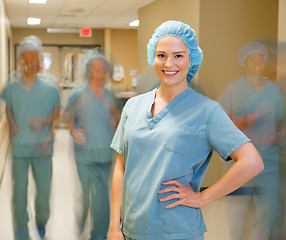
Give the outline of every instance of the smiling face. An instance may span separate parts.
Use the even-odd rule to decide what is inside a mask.
[[[266,63],[265,57],[264,57],[263,53],[259,52],[254,52],[247,57],[245,61],[245,68],[246,72],[253,75],[257,75],[257,76],[261,75],[265,67]]]
[[[26,71],[29,72],[38,72],[40,63],[39,62],[39,55],[36,51],[32,50],[27,50],[23,55],[23,61],[26,66]]]
[[[170,86],[168,87],[175,86],[186,87],[188,86],[187,81],[187,75],[189,70],[190,64],[190,56],[189,51],[186,45],[183,40],[177,37],[172,36],[168,36],[160,39],[156,45],[154,65],[156,72],[159,77],[161,81],[161,85]]]

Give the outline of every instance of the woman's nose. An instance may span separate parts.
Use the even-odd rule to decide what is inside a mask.
[[[164,66],[167,67],[172,66],[173,65],[173,61],[171,57],[167,57],[164,63]]]

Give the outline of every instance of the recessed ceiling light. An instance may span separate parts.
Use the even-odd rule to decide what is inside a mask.
[[[80,31],[79,29],[73,28],[47,28],[47,32],[50,33],[79,33]]]
[[[41,23],[41,19],[39,18],[28,18],[27,21],[28,25],[37,25]]]
[[[29,0],[29,3],[34,4],[46,4],[47,0]]]
[[[135,20],[131,22],[130,21],[129,26],[134,27],[138,27],[139,25],[139,20]]]

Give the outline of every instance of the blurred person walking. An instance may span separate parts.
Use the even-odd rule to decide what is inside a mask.
[[[284,115],[284,120],[280,127],[279,125],[280,133],[277,138],[277,142],[280,147],[280,152],[279,175],[279,180],[280,178],[279,185],[279,220],[276,229],[275,239],[279,240],[282,239],[286,239],[286,230],[285,232],[286,226],[286,119]],[[285,41],[279,42],[278,47],[278,53],[277,70],[278,76],[277,83],[281,91],[283,97],[284,105],[284,112],[286,112],[286,67],[285,69],[286,63],[286,43]]]
[[[235,124],[241,130],[248,136],[259,152],[264,162],[265,170],[250,181],[232,195],[224,198],[224,202],[228,234],[226,239],[232,239],[236,240],[244,238],[247,231],[244,227],[247,214],[250,209],[252,199],[255,206],[253,219],[255,228],[251,230],[250,237],[246,239],[259,240],[268,240],[278,215],[278,199],[279,177],[279,147],[275,144],[278,134],[276,130],[277,125],[284,118],[283,102],[281,93],[276,85],[262,74],[268,59],[268,52],[266,47],[262,44],[253,40],[243,45],[239,50],[237,55],[237,59],[240,65],[245,70],[245,74],[238,79],[230,83],[219,97],[219,101]],[[226,171],[232,163],[225,163],[224,167]]]
[[[58,119],[60,102],[58,89],[39,77],[40,61],[42,50],[42,44],[39,38],[35,36],[28,36],[23,39],[18,47],[19,53],[18,61],[20,69],[14,76],[13,80],[9,82],[1,94],[1,98],[6,101],[6,110],[9,124],[10,138],[12,148],[13,162],[12,166],[13,184],[13,205],[15,236],[15,240],[26,240],[30,239],[28,227],[27,225],[29,220],[27,209],[27,201],[28,171],[30,167],[36,184],[35,215],[39,236],[43,239],[45,235],[45,227],[49,218],[49,203],[51,187],[52,169],[53,142],[54,138],[53,133],[53,124]]]
[[[86,81],[83,85],[75,89],[69,98],[65,112],[68,119],[69,127],[71,135],[74,141],[74,151],[78,173],[81,182],[83,194],[82,199],[82,203],[83,211],[79,221],[81,230],[83,230],[87,219],[89,207],[91,207],[92,228],[90,236],[90,240],[100,240],[106,238],[109,226],[110,212],[108,186],[108,178],[110,170],[112,157],[112,152],[110,146],[120,116],[119,107],[112,92],[105,88],[105,80],[109,71],[109,64],[103,54],[97,48],[87,54],[84,60],[83,70],[84,78]]]

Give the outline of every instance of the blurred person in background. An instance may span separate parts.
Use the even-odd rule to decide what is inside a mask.
[[[28,227],[27,197],[28,177],[28,171],[30,166],[36,185],[35,214],[39,236],[43,239],[45,235],[45,227],[49,218],[50,212],[49,202],[52,173],[52,166],[53,144],[54,139],[53,132],[53,124],[58,119],[60,102],[58,90],[51,84],[39,77],[40,61],[42,50],[42,44],[39,38],[35,36],[28,36],[23,39],[19,46],[19,54],[18,61],[20,70],[17,71],[17,74],[13,74],[14,78],[8,84],[1,93],[1,97],[6,103],[6,110],[9,124],[10,138],[12,148],[13,162],[12,166],[13,186],[13,205],[15,236],[15,240],[25,240],[30,239]]]
[[[282,239],[286,239],[286,230],[285,232],[286,226],[286,119],[284,115],[283,125],[278,127],[282,129],[280,134],[277,139],[280,147],[280,154],[279,175],[280,179],[279,194],[279,220],[277,226],[277,231],[275,237],[278,240]],[[286,110],[286,42],[278,42],[277,63],[277,74],[278,76],[277,83],[281,91],[283,96],[284,106],[284,113]]]
[[[99,49],[95,49],[87,54],[84,60],[83,71],[85,83],[73,91],[68,101],[65,112],[68,122],[70,133],[74,141],[74,151],[78,173],[82,187],[83,194],[82,199],[82,204],[83,210],[80,219],[80,227],[83,231],[87,219],[89,207],[91,208],[92,227],[90,235],[90,240],[97,240],[106,239],[108,230],[110,217],[110,210],[108,186],[108,178],[110,170],[112,157],[112,151],[110,147],[111,142],[120,117],[120,108],[112,92],[106,89],[105,85],[105,81],[110,69],[109,63]]]
[[[226,111],[237,127],[243,131],[251,140],[262,157],[265,166],[264,171],[249,182],[231,196],[224,198],[224,202],[228,235],[226,239],[247,239],[258,240],[269,239],[278,215],[279,162],[279,148],[276,144],[278,134],[276,126],[282,121],[284,115],[282,95],[277,85],[264,76],[262,74],[268,59],[268,52],[266,47],[262,44],[254,40],[243,45],[239,50],[237,57],[240,66],[244,68],[245,74],[241,77],[228,85],[218,99]],[[242,226],[245,224],[247,215],[251,201],[252,198],[255,206],[254,215],[252,220],[254,223],[254,229],[250,232],[251,236],[244,238],[247,230]],[[226,170],[232,163],[225,164]]]

